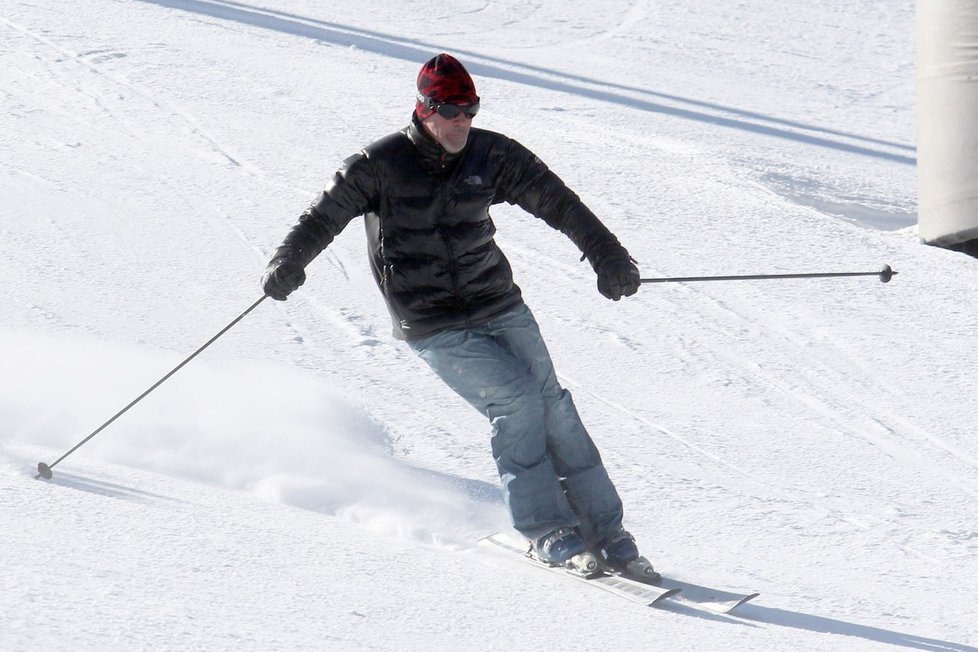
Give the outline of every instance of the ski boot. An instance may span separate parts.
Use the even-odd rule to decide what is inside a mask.
[[[640,555],[633,536],[622,528],[616,532],[602,540],[596,547],[597,555],[603,565],[611,572],[652,584],[656,583],[660,577],[649,560]]]
[[[532,542],[532,554],[541,561],[552,566],[562,566],[570,571],[584,576],[588,576],[599,571],[598,559],[588,549],[582,537],[575,528],[560,528]]]

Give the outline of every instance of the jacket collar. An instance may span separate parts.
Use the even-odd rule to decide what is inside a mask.
[[[413,113],[411,123],[404,132],[420,154],[423,165],[427,171],[433,173],[449,171],[453,168],[455,163],[465,151],[468,145],[462,151],[455,154],[449,154],[427,131],[417,115]]]

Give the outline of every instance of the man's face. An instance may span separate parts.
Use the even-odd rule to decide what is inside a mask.
[[[431,135],[449,154],[455,154],[461,151],[465,146],[472,123],[472,118],[467,116],[464,111],[460,111],[454,118],[443,118],[437,111],[427,118],[423,122]]]

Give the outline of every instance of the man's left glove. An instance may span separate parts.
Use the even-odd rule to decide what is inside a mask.
[[[284,301],[290,293],[299,288],[305,281],[306,277],[303,264],[299,261],[295,251],[288,247],[279,247],[270,261],[261,279],[262,286],[266,295],[278,301]]]
[[[624,296],[630,296],[636,293],[640,285],[640,272],[624,247],[616,242],[601,246],[589,256],[597,275],[597,286],[600,293],[604,296],[615,301],[619,300]]]
[[[624,296],[630,296],[636,293],[640,285],[640,274],[636,265],[628,256],[608,259],[602,261],[597,272],[598,279],[597,284],[600,293],[611,300],[618,301]]]

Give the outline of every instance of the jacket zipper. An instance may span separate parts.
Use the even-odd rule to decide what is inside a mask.
[[[444,229],[445,224],[443,219],[439,233],[448,256],[448,272],[451,279],[453,299],[456,308],[460,310],[464,307],[464,303],[461,297],[458,270],[458,262],[454,246],[451,239]],[[447,217],[449,204],[450,189],[450,185],[447,179],[441,190],[441,209],[440,213],[443,218]]]

